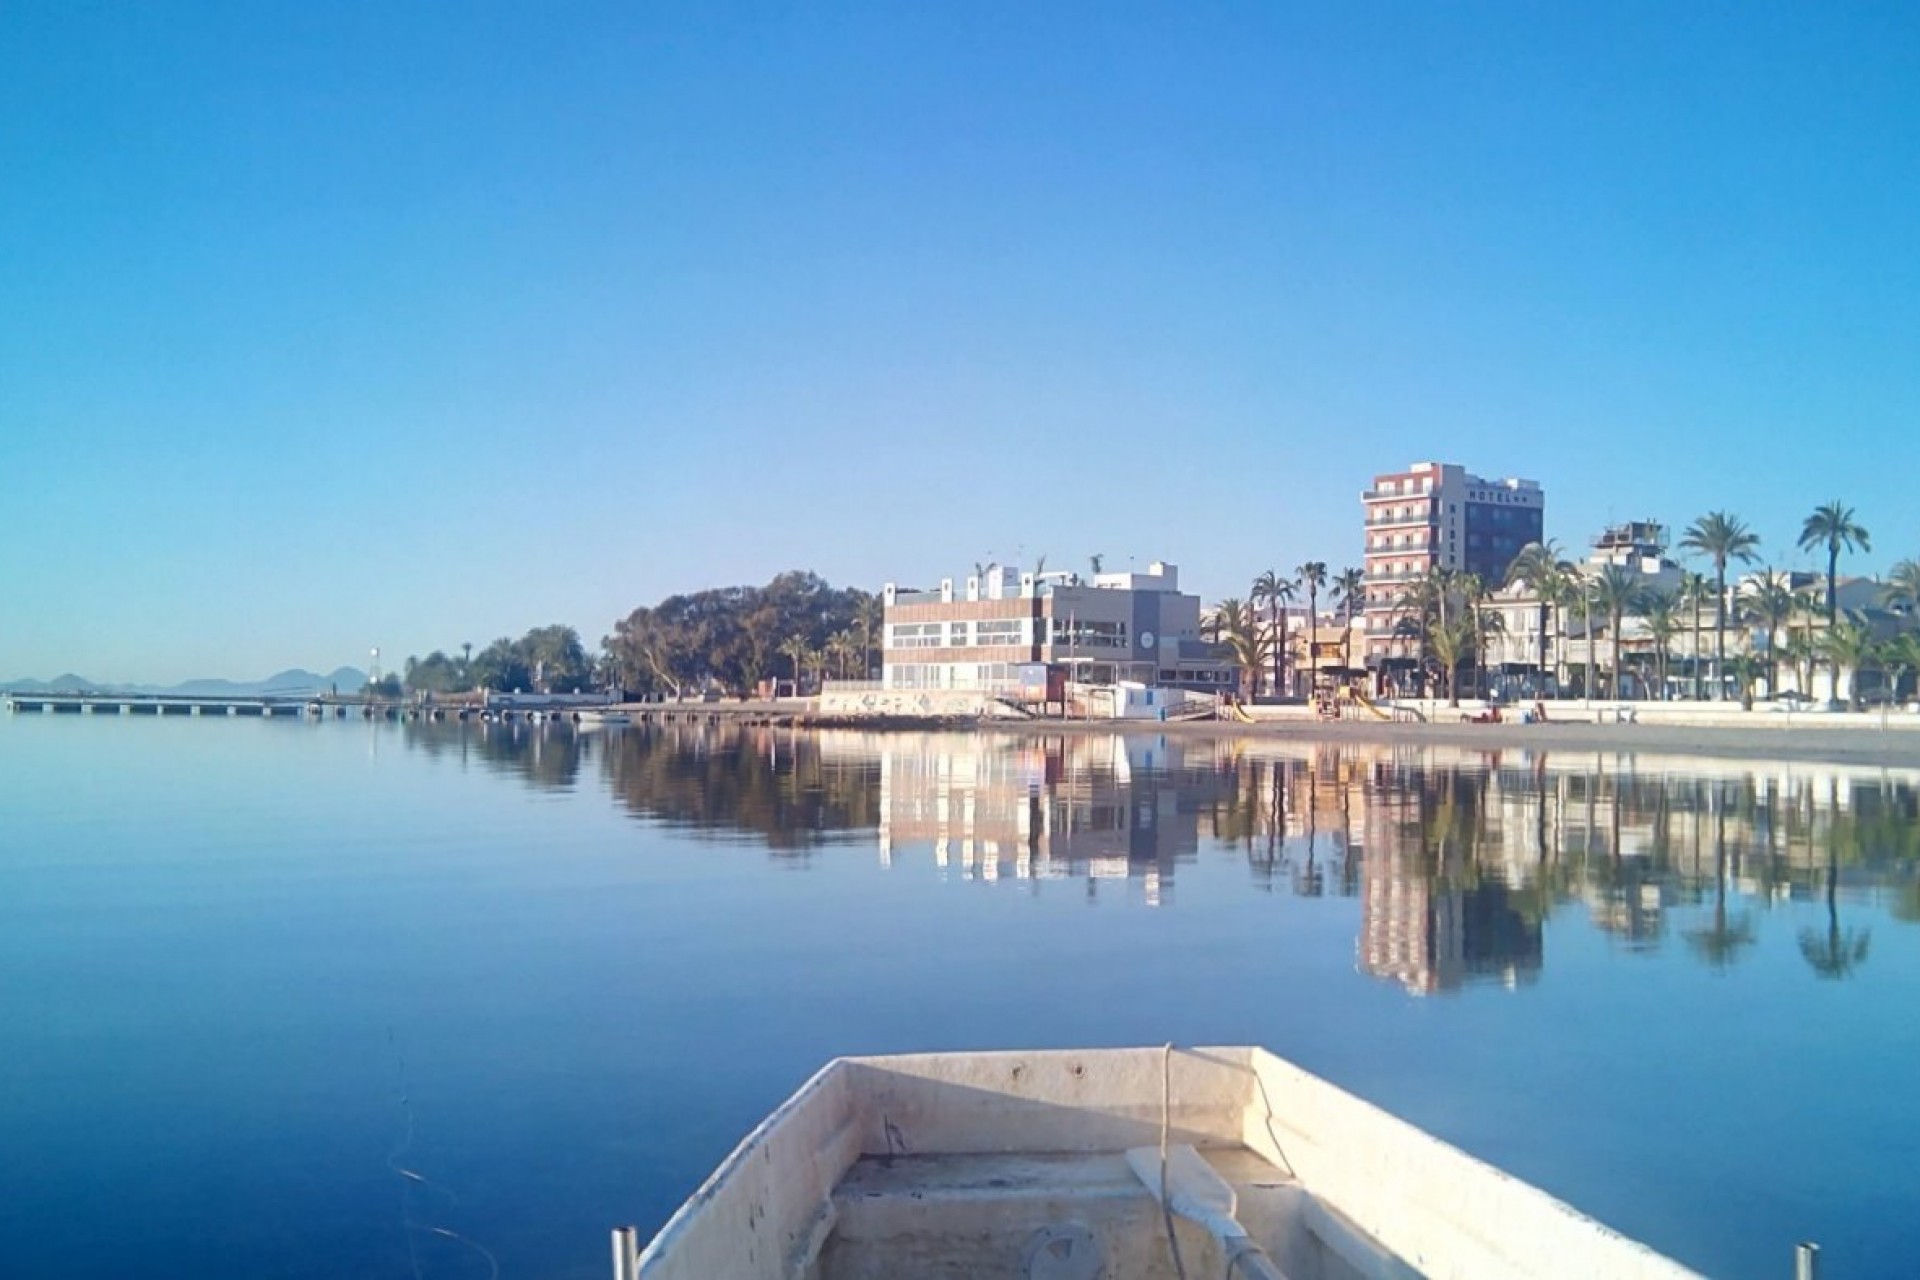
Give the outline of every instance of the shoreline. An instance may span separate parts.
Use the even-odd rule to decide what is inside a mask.
[[[1660,753],[1762,761],[1799,761],[1884,767],[1920,768],[1920,733],[1874,726],[1820,727],[1806,725],[1749,727],[1632,723],[1550,722],[1542,725],[1511,722],[1487,724],[1272,720],[1241,723],[1213,720],[1144,723],[1118,721],[982,720],[977,731],[1017,734],[1143,732],[1197,738],[1447,747],[1488,750],[1570,751],[1599,754]]]

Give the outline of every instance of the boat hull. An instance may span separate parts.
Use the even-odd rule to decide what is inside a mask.
[[[1079,1230],[1111,1280],[1222,1274],[1227,1257],[1218,1238],[1167,1213],[1125,1161],[1129,1149],[1192,1146],[1232,1189],[1247,1232],[1291,1280],[1565,1277],[1675,1280],[1693,1273],[1548,1196],[1256,1047],[1016,1052],[837,1059],[757,1127],[673,1217],[639,1258],[639,1275],[662,1279],[877,1280],[888,1275],[1030,1277],[1036,1247],[1062,1248],[1060,1231]]]

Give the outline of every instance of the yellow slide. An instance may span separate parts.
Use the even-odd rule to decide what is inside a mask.
[[[1255,723],[1255,719],[1250,714],[1243,705],[1235,703],[1230,705],[1229,709],[1234,719],[1244,723]]]
[[[1349,699],[1364,707],[1380,720],[1391,720],[1392,716],[1382,709],[1362,692],[1356,689],[1349,688],[1346,692]]]

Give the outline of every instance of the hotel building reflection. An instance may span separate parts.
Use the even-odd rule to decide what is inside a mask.
[[[1085,880],[1091,897],[1101,881],[1139,881],[1148,906],[1170,902],[1176,864],[1198,856],[1198,797],[1186,796],[1183,744],[1160,737],[1026,736],[956,738],[952,736],[896,735],[880,752],[879,852],[884,866],[913,846],[928,846],[936,866],[964,880]]]
[[[1398,982],[1409,992],[1422,995],[1457,990],[1471,981],[1497,980],[1510,987],[1536,980],[1543,963],[1542,922],[1518,909],[1514,888],[1490,869],[1477,869],[1465,841],[1442,832],[1433,794],[1403,777],[1392,788],[1375,788],[1367,802],[1365,850],[1361,865],[1361,922],[1357,964],[1368,975]],[[1484,793],[1471,799],[1484,804]]]

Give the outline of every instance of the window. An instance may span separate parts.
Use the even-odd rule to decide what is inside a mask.
[[[1022,622],[1017,619],[998,619],[975,622],[974,627],[974,644],[978,646],[1016,646],[1022,644],[1024,639]]]
[[[935,622],[931,623],[911,623],[895,624],[890,627],[889,647],[894,649],[941,648],[944,624]]]
[[[1051,642],[1056,647],[1067,646],[1078,649],[1124,649],[1128,647],[1126,623],[1064,619],[1056,617],[1052,619]]]

